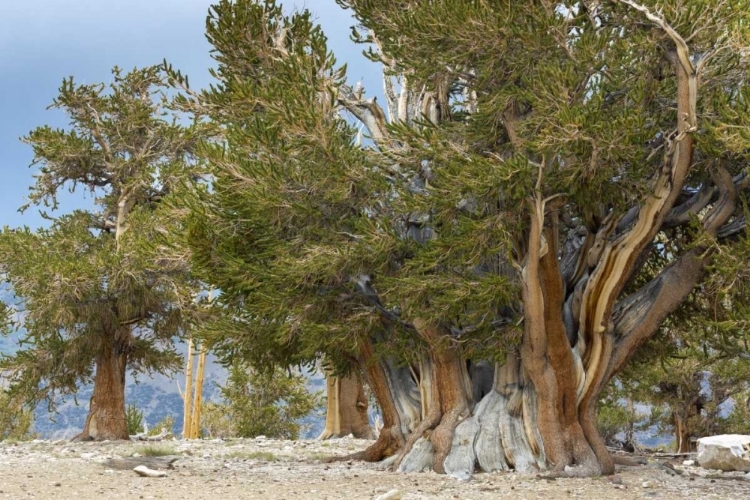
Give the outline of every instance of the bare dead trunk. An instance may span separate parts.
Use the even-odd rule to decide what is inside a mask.
[[[127,349],[122,348],[122,343],[112,339],[107,339],[102,345],[101,351],[97,358],[93,393],[90,403],[89,411],[83,431],[74,439],[82,441],[128,440],[129,438],[125,414],[125,399],[124,395],[127,360]]]
[[[356,438],[363,439],[374,439],[374,433],[369,423],[368,412],[368,405],[362,381],[356,374],[350,374],[344,377],[326,376],[327,396],[326,426],[318,439],[327,439],[352,435]]]
[[[192,407],[192,392],[193,370],[193,340],[191,336],[188,340],[186,365],[185,374],[185,390],[183,396],[184,409],[183,414],[183,428],[182,435],[183,439],[191,439]]]
[[[203,347],[202,343],[199,352],[199,359],[197,369],[194,394],[192,409],[192,414],[190,426],[190,439],[198,439],[200,435],[201,414],[203,401],[202,391],[203,393],[204,377],[207,352]]]

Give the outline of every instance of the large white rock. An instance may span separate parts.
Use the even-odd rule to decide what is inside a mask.
[[[698,447],[697,460],[701,467],[708,469],[717,469],[727,471],[750,471],[750,435],[717,435],[698,439]]]

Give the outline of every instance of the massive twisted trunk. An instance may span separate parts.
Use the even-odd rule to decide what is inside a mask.
[[[519,122],[537,110],[522,111],[514,100],[500,118],[515,157],[524,157],[539,170],[538,182],[528,201],[528,225],[516,235],[516,269],[523,296],[523,335],[520,345],[512,347],[505,361],[494,366],[462,358],[461,345],[451,335],[449,326],[428,323],[417,318],[397,318],[406,324],[407,319],[429,353],[406,372],[383,361],[371,361],[371,345],[362,352],[369,379],[384,414],[387,429],[366,457],[374,461],[387,457],[399,471],[420,471],[426,468],[445,473],[504,470],[534,471],[545,468],[555,474],[590,475],[614,473],[614,464],[596,427],[596,405],[603,388],[696,286],[712,256],[709,244],[696,245],[680,254],[659,248],[660,232],[699,220],[708,240],[736,235],[746,224],[743,216],[736,216],[737,192],[750,184],[745,173],[733,179],[720,163],[711,167],[712,180],[695,189],[686,189],[685,182],[692,166],[698,120],[697,105],[699,74],[707,59],[691,52],[684,38],[659,15],[631,0],[619,0],[637,15],[642,15],[664,34],[665,58],[673,70],[676,87],[676,122],[672,133],[664,134],[662,145],[642,156],[647,165],[661,148],[664,159],[652,175],[647,193],[640,198],[631,197],[629,210],[619,213],[617,207],[575,206],[562,192],[545,199],[544,176],[554,170],[556,158],[533,156],[526,147]],[[392,122],[397,121],[416,126],[419,121],[429,121],[437,127],[446,117],[437,112],[442,79],[428,82],[436,88],[411,89],[412,81],[402,76],[402,95],[397,97],[389,75],[385,82],[387,110]],[[349,90],[339,101],[366,126],[378,147],[398,153],[406,146],[391,137],[384,114],[375,101],[363,102]],[[640,288],[632,291],[654,251],[672,261]],[[422,244],[438,235],[423,222],[431,216],[420,213],[420,224],[403,231],[403,236]],[[408,400],[417,414],[407,412],[395,402]],[[394,72],[397,66],[384,56],[383,62]],[[402,173],[395,168],[388,172],[397,180]],[[422,111],[412,116],[411,104]],[[589,86],[590,73],[580,88]],[[574,165],[577,159],[560,163]]]
[[[374,434],[370,426],[368,416],[368,405],[362,381],[356,374],[351,374],[341,377],[329,375],[326,378],[327,400],[326,425],[318,439],[327,439],[345,436],[352,434],[355,438],[366,439],[374,439]]]
[[[96,361],[96,369],[93,393],[90,403],[89,412],[82,432],[74,439],[83,441],[96,440],[96,441],[129,439],[125,413],[125,399],[124,394],[127,362],[131,333],[127,327],[118,331],[117,335],[104,335]]]
[[[712,172],[713,184],[703,188],[677,207],[693,158],[698,76],[685,41],[660,18],[645,10],[647,17],[668,35],[676,47],[666,54],[676,76],[677,120],[675,131],[667,138],[662,166],[654,175],[651,194],[622,215],[610,210],[591,218],[585,226],[577,225],[566,234],[559,222],[564,200],[542,197],[543,163],[539,167],[539,181],[529,203],[530,225],[519,246],[517,269],[523,297],[524,332],[520,346],[501,364],[487,370],[476,370],[481,365],[462,358],[458,343],[454,343],[445,327],[415,319],[412,326],[430,352],[411,371],[418,397],[419,420],[411,419],[409,426],[398,425],[401,414],[395,409],[393,388],[403,388],[396,373],[382,368],[382,361],[368,369],[369,382],[383,387],[374,391],[387,419],[387,450],[396,454],[390,459],[399,471],[420,471],[427,468],[446,473],[504,470],[532,471],[546,469],[555,474],[588,476],[614,473],[614,464],[596,426],[596,404],[606,383],[625,365],[639,346],[657,331],[664,319],[682,303],[701,278],[711,255],[708,246],[696,246],[677,257],[649,282],[628,296],[623,293],[647,260],[660,230],[688,222],[691,214],[700,218],[706,235],[720,238],[737,207],[737,190],[744,185],[744,177],[733,178],[720,166]],[[505,116],[509,137],[514,136],[513,116]],[[368,459],[382,459],[390,453],[373,454]]]

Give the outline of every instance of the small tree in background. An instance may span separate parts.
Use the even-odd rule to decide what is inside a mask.
[[[237,436],[237,432],[227,404],[215,402],[205,402],[201,416],[201,430],[204,437],[211,438],[228,438]]]
[[[33,409],[20,405],[18,401],[11,398],[4,390],[0,389],[0,441],[5,440],[23,440],[32,439],[36,436],[32,431],[34,420]]]
[[[151,428],[148,432],[148,436],[155,436],[160,434],[163,432],[169,435],[174,434],[175,417],[170,414],[164,417]]]
[[[134,405],[127,405],[125,415],[127,427],[127,431],[129,435],[135,435],[143,431],[144,414]]]
[[[230,416],[236,435],[242,437],[252,437],[260,435],[283,439],[298,439],[303,428],[298,421],[321,408],[322,401],[319,393],[310,393],[306,387],[306,378],[298,374],[290,374],[278,368],[260,372],[239,363],[230,366],[228,382],[221,388],[221,392],[227,403],[227,412]]]

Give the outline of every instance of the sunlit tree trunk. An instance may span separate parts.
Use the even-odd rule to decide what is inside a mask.
[[[94,440],[98,441],[107,440],[125,440],[129,439],[125,413],[125,399],[124,395],[127,361],[127,354],[130,341],[130,333],[129,329],[123,329],[118,336],[104,336],[96,362],[96,368],[93,393],[90,403],[89,411],[82,433],[75,439],[80,441]]]
[[[678,411],[674,411],[673,416],[675,440],[675,449],[676,453],[688,453],[692,451],[691,446],[691,433],[687,423],[687,419]]]
[[[200,421],[203,399],[202,394],[204,382],[204,378],[206,359],[206,351],[201,344],[199,355],[195,384],[190,431],[189,439],[198,439],[200,436]]]

